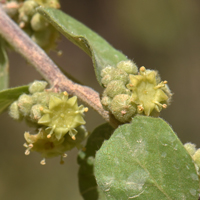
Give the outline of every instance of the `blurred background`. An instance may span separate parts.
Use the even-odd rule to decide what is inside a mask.
[[[163,80],[167,80],[170,88],[174,94],[171,106],[161,113],[161,117],[165,119],[173,128],[183,143],[190,141],[200,147],[200,121],[199,117],[200,109],[200,25],[200,1],[176,0],[161,1],[159,0],[128,0],[124,1],[118,0],[61,0],[62,10],[85,24],[103,37],[114,46],[136,62],[138,67],[143,66],[147,68],[158,70]],[[79,195],[77,174],[78,168],[76,162],[77,150],[73,150],[69,152],[64,165],[59,165],[59,158],[47,160],[46,166],[40,166],[41,157],[36,153],[32,153],[28,156],[24,155],[25,148],[23,146],[24,140],[23,136],[24,132],[30,130],[25,123],[19,123],[14,121],[5,113],[0,116],[1,133],[0,146],[0,199],[9,200],[21,200],[25,199],[34,200],[80,200],[83,198]],[[101,93],[102,89],[98,84],[95,78],[91,60],[88,56],[77,47],[61,36],[61,41],[56,50],[63,50],[63,55],[58,57],[56,51],[50,53],[51,57],[63,68],[86,85],[91,86],[96,90]],[[30,83],[34,80],[42,78],[33,67],[28,64],[21,56],[14,52],[10,52],[10,87],[13,87]],[[86,115],[87,127],[90,132],[97,126],[105,122],[103,119],[90,109]]]

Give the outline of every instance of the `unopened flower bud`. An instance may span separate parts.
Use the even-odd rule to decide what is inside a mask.
[[[45,81],[34,81],[34,82],[30,84],[29,88],[29,92],[33,94],[34,93],[39,92],[43,92],[46,87],[48,83]]]
[[[28,116],[30,114],[31,108],[33,104],[33,101],[31,96],[26,94],[24,94],[19,97],[17,105],[18,105],[19,109],[19,110],[22,114],[24,116]]]
[[[119,94],[121,95],[116,95],[113,99],[110,106],[110,109],[112,113],[115,117],[115,118],[121,122],[127,122],[131,121],[132,117],[135,115],[136,111],[136,106],[132,101],[131,97],[129,95],[125,94]]]
[[[106,88],[104,92],[104,95],[106,95],[112,98],[115,98],[113,97],[119,94],[129,94],[131,93],[130,90],[128,90],[125,86],[124,82],[120,80],[116,80],[109,82],[109,83]]]
[[[9,108],[9,114],[12,118],[16,120],[20,120],[22,117],[19,111],[18,105],[17,101],[16,101],[12,103]]]
[[[31,21],[31,26],[34,31],[41,31],[45,30],[48,26],[49,24],[44,18],[41,14],[37,13],[35,13],[32,18]]]
[[[138,73],[138,69],[136,65],[133,61],[129,60],[125,60],[127,61],[122,61],[117,64],[117,68],[124,70],[126,73],[131,74],[137,74]]]

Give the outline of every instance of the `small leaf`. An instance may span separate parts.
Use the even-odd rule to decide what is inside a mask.
[[[98,190],[95,178],[93,172],[93,162],[95,158],[96,151],[100,148],[102,144],[105,139],[109,139],[114,130],[110,125],[106,123],[96,128],[93,132],[88,139],[86,147],[86,150],[79,153],[78,160],[79,165],[80,165],[78,177],[79,177],[79,185],[80,191],[82,195],[85,200],[97,200],[98,198]]]
[[[11,88],[6,90],[0,91],[0,113],[1,113],[12,103],[16,100],[17,100],[20,95],[24,93],[29,93],[28,88],[30,87],[28,86],[19,86],[21,87]]]
[[[78,21],[66,14],[59,10],[51,8],[46,8],[40,7],[36,10],[45,17],[53,26],[67,38],[72,42],[78,46],[90,56],[92,57],[92,59],[96,74],[98,82],[102,85],[101,82],[101,77],[100,75],[101,71],[105,66],[110,65],[114,65],[123,60],[127,60],[127,57],[119,51],[115,49],[107,42],[101,37],[90,29]]]
[[[5,44],[4,40],[0,37],[0,90],[2,90],[8,88],[9,76],[9,63],[7,55],[5,48]]]
[[[95,162],[95,174],[97,181],[99,187],[109,200],[120,199],[126,200],[130,199],[145,200],[143,199],[154,200],[184,200],[182,199],[194,200],[198,200],[199,181],[193,161],[176,135],[168,124],[163,120],[159,118],[154,118],[142,116],[137,116],[132,120],[131,124],[126,124],[121,126],[116,130],[108,141],[104,142],[100,150],[97,152]]]

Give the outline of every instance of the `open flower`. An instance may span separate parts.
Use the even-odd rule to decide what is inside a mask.
[[[41,124],[47,126],[47,130],[50,130],[50,132],[47,136],[49,139],[53,133],[55,136],[59,141],[66,133],[70,133],[69,134],[73,140],[76,140],[75,136],[77,133],[76,127],[85,124],[85,120],[83,118],[83,113],[88,111],[88,108],[86,108],[82,105],[78,107],[77,101],[77,97],[75,96],[71,98],[68,99],[68,95],[67,92],[62,92],[59,96],[51,95],[49,101],[48,106],[46,107],[41,107],[41,110],[43,113],[42,117],[39,119],[38,124]]]
[[[160,78],[157,72],[158,71],[150,70],[146,70],[145,67],[141,67],[138,75],[129,75],[130,82],[127,86],[132,92],[132,100],[137,106],[137,113],[143,113],[148,116],[152,113],[158,113],[164,108],[166,108],[170,101],[172,95],[167,85],[167,81],[160,81]]]

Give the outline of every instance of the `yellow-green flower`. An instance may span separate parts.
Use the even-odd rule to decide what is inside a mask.
[[[71,98],[68,99],[68,95],[67,92],[63,92],[58,96],[51,95],[49,100],[48,107],[41,107],[41,110],[43,113],[42,117],[39,119],[38,124],[41,124],[47,126],[47,130],[51,130],[47,137],[49,137],[50,138],[52,134],[55,134],[56,138],[59,140],[67,133],[69,132],[69,134],[75,141],[75,135],[77,134],[76,127],[85,124],[85,120],[83,118],[83,112],[87,112],[88,108],[86,108],[82,105],[78,107],[77,101],[77,97],[75,96]]]
[[[148,116],[152,113],[158,113],[164,108],[166,108],[170,101],[171,95],[171,93],[167,85],[167,81],[164,81],[160,82],[160,78],[157,72],[158,71],[150,70],[146,70],[145,67],[141,67],[138,75],[129,75],[130,82],[127,86],[132,92],[132,100],[137,106],[137,113],[143,113]]]

